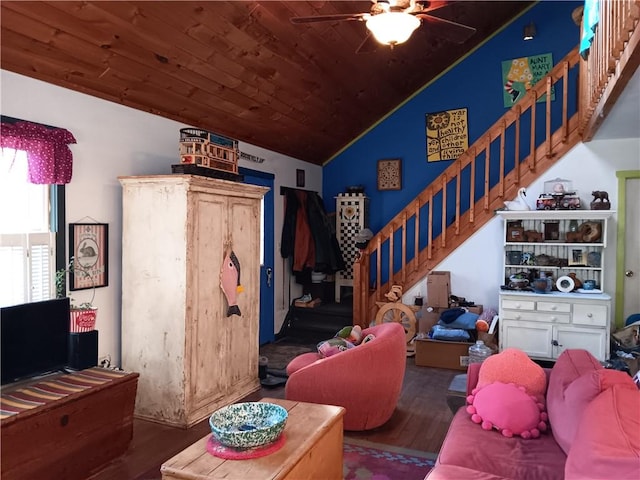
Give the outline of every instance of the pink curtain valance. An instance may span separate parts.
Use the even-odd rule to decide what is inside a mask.
[[[36,184],[65,184],[70,182],[72,175],[72,153],[68,145],[77,143],[74,137],[67,129],[51,128],[39,124],[23,121],[13,123],[0,123],[0,147],[27,151],[29,182]]]

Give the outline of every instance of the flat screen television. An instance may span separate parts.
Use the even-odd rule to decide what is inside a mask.
[[[70,325],[70,303],[69,298],[63,298],[0,308],[0,355],[1,385],[59,370],[68,365],[68,356]]]

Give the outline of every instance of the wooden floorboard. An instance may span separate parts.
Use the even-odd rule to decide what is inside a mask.
[[[366,432],[345,432],[346,436],[378,443],[435,453],[439,451],[453,415],[446,404],[446,396],[449,384],[454,376],[463,372],[423,367],[416,367],[412,358],[408,358],[404,384],[400,400],[392,417],[385,425]],[[133,439],[126,453],[92,476],[89,480],[160,480],[159,467],[167,460],[210,432],[207,419],[188,429],[171,427],[143,420],[135,419]],[[242,401],[254,401],[264,397],[284,398],[284,387],[262,389]]]

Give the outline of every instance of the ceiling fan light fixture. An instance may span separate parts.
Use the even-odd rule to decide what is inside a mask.
[[[388,12],[372,16],[366,21],[366,25],[378,42],[387,45],[394,45],[406,42],[410,37],[414,30],[420,26],[420,20],[413,15],[402,12]]]

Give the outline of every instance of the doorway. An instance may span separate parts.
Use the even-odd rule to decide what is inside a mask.
[[[640,289],[640,251],[638,247],[638,237],[640,233],[640,170],[616,171],[618,179],[618,220],[617,243],[616,288],[616,328],[624,326],[625,321],[631,314],[640,313],[640,298],[637,293]]]
[[[262,216],[260,229],[261,233],[260,274],[260,299],[259,344],[262,345],[273,341],[275,336],[274,313],[274,213],[274,174],[239,167],[239,173],[244,176],[245,183],[268,187],[269,191],[263,196],[261,212]]]

